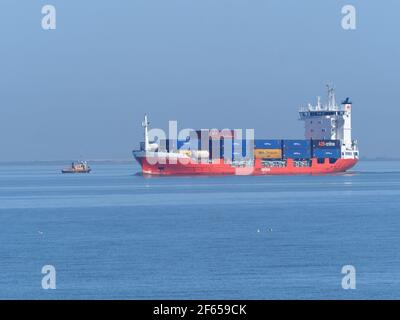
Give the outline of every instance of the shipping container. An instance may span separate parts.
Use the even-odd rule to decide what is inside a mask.
[[[243,152],[237,151],[233,151],[232,156],[233,159],[237,160],[244,159],[248,159],[253,158],[253,154],[251,150],[247,151],[245,149],[241,151]]]
[[[239,140],[235,139],[234,141],[233,139],[233,151],[235,156],[240,158],[252,157],[252,151],[254,147],[254,145],[253,140],[244,140],[246,139]]]
[[[164,151],[171,152],[176,151],[182,149],[188,150],[191,149],[191,142],[189,141],[184,140],[168,139],[161,139],[157,141],[159,151]]]
[[[194,134],[191,138],[195,138],[200,140],[202,138],[207,138],[208,140],[209,136],[209,130],[205,129],[200,129],[202,130],[196,130]]]
[[[284,158],[303,159],[307,159],[311,158],[311,149],[307,148],[292,148],[288,149],[288,148],[283,150],[283,154]]]
[[[183,149],[189,150],[190,148],[190,142],[185,140],[177,140],[177,148],[178,150]]]
[[[341,150],[339,149],[325,148],[318,148],[320,149],[315,149],[313,152],[314,157],[317,158],[332,158],[336,159],[341,157]]]
[[[196,129],[195,134],[199,140],[203,137],[207,137],[211,139],[215,139],[217,140],[223,138],[228,138],[233,139],[235,136],[234,130],[228,129],[219,130],[217,129],[200,129],[202,130],[197,130]]]
[[[275,140],[259,139],[255,139],[254,142],[254,148],[257,149],[280,149],[282,146],[282,140]]]
[[[282,157],[282,150],[280,149],[254,149],[254,158],[259,159],[281,159]]]
[[[210,159],[219,159],[221,156],[221,140],[213,139],[209,139],[208,142],[208,150]]]
[[[313,149],[326,148],[331,148],[333,149],[340,148],[340,140],[312,140],[312,143]]]
[[[311,140],[283,140],[283,147],[284,149],[301,148],[311,148]]]
[[[239,140],[240,139],[221,139],[220,147],[221,145],[220,152],[221,158],[227,158],[226,155],[230,155],[233,158],[239,159],[240,158],[252,158],[253,156],[252,152],[253,148],[253,141],[251,140],[248,141],[243,139]]]
[[[211,143],[213,141],[217,142],[217,140],[212,140],[208,138],[204,137],[202,139],[192,138],[189,141],[190,149],[193,150],[208,150]]]
[[[225,159],[232,158],[233,156],[233,151],[234,147],[233,140],[231,139],[221,139],[220,142],[220,158],[227,158]]]

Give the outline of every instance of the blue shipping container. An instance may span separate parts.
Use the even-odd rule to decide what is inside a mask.
[[[313,149],[327,148],[332,149],[340,148],[340,140],[312,140]]]
[[[236,158],[246,157],[247,151],[248,148],[250,152],[250,144],[248,147],[247,142],[247,141],[243,139],[244,140],[233,140],[233,153]],[[249,143],[251,143],[250,141]]]
[[[221,142],[221,158],[226,156],[224,155],[230,154],[233,160],[235,158],[238,159],[243,158],[249,156],[252,149],[250,149],[252,148],[247,146],[247,141],[245,140],[232,140],[232,144],[229,144],[229,141]]]
[[[290,149],[285,149],[283,150],[283,154],[284,158],[305,159],[307,159],[311,158],[311,150],[307,148],[308,149],[300,148],[292,148]]]
[[[235,160],[235,155],[232,151],[230,154],[227,152],[223,152],[225,151],[221,150],[220,158],[233,160],[234,158]],[[236,157],[237,159],[237,156]]]
[[[254,148],[259,149],[280,149],[282,146],[282,140],[273,140],[259,139],[255,139],[254,142]]]
[[[189,142],[191,150],[206,150],[210,148],[211,148],[212,143],[218,143],[218,140],[204,139],[205,140],[199,139],[191,139]]]
[[[340,158],[341,156],[341,150],[339,149],[330,149],[324,148],[326,149],[321,148],[319,149],[315,149],[313,153],[315,158]]]
[[[181,149],[190,149],[190,141],[177,140],[171,139],[161,139],[157,141],[158,144],[160,149],[166,151],[175,151]]]
[[[309,140],[283,140],[283,145],[284,149],[301,148],[305,148],[303,149],[310,148],[311,148],[311,141]]]
[[[177,140],[177,148],[178,150],[183,149],[190,149],[190,142],[185,140]]]

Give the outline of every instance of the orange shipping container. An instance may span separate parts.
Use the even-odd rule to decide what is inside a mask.
[[[268,158],[275,159],[282,158],[282,150],[280,149],[254,149],[254,158],[258,159],[263,158]]]

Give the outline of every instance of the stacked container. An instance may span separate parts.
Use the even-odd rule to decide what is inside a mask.
[[[287,158],[298,159],[310,159],[311,157],[311,141],[309,140],[283,140],[283,157],[287,159]]]
[[[341,147],[340,140],[276,140],[258,139],[254,140],[254,146],[252,140],[248,141],[244,139],[232,139],[230,132],[222,134],[222,132],[213,133],[213,136],[205,136],[202,144],[202,139],[198,139],[200,132],[196,132],[196,137],[184,140],[174,140],[168,139],[159,141],[159,150],[168,152],[187,151],[207,151],[211,159],[217,159],[222,158],[236,160],[249,158],[274,160],[283,159],[309,159],[312,157],[337,159],[341,157]]]
[[[340,140],[314,140],[312,141],[313,151],[313,156],[316,158],[327,158],[336,159],[341,157],[341,151]]]
[[[208,146],[209,156],[210,159],[218,159],[220,158],[221,148],[221,141],[223,140],[217,139],[212,139],[210,138],[208,142]]]
[[[257,139],[255,140],[254,141],[254,158],[258,159],[281,159],[282,157],[282,140],[271,140],[261,139]]]
[[[254,148],[253,141],[251,140],[248,141],[244,139],[238,140],[240,139],[234,139],[236,140],[232,140],[233,150],[233,152],[232,159],[236,159],[241,160],[239,159],[249,158],[253,156],[252,152]]]
[[[223,147],[223,143],[224,139],[229,139],[229,141],[232,141],[234,134],[234,130],[201,129],[203,130],[198,130],[191,134],[191,139],[190,143],[192,150],[197,150],[202,152],[207,151],[210,159],[219,159],[224,154]]]
[[[160,152],[161,151],[168,152],[175,152],[182,149],[187,150],[191,149],[191,141],[185,140],[165,139],[160,139],[158,143]]]
[[[244,139],[221,139],[220,142],[220,158],[230,159],[234,160],[238,160],[252,157],[252,156],[251,152],[253,148],[252,144],[247,144],[252,142],[249,141],[249,142]]]
[[[200,140],[203,137],[207,137],[211,139],[219,140],[223,138],[227,138],[234,139],[235,132],[232,130],[227,129],[223,130],[213,129],[200,129],[202,130],[198,130],[194,131],[194,137]]]

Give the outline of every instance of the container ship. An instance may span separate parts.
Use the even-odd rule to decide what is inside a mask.
[[[180,134],[175,139],[167,138],[158,131],[150,141],[149,137],[149,122],[146,114],[142,125],[144,129],[144,141],[140,143],[140,149],[133,151],[133,155],[140,165],[143,174],[154,175],[284,175],[307,174],[329,174],[343,172],[353,167],[358,162],[359,156],[357,141],[352,139],[351,117],[352,103],[348,97],[340,104],[336,103],[334,89],[328,85],[328,102],[322,104],[319,96],[316,105],[309,104],[299,109],[299,120],[304,121],[305,127],[305,138],[296,140],[290,139],[259,139],[254,137],[254,132],[248,136],[246,131],[246,138],[242,139],[242,130],[227,130],[210,129],[194,130],[186,129],[184,137]]]

